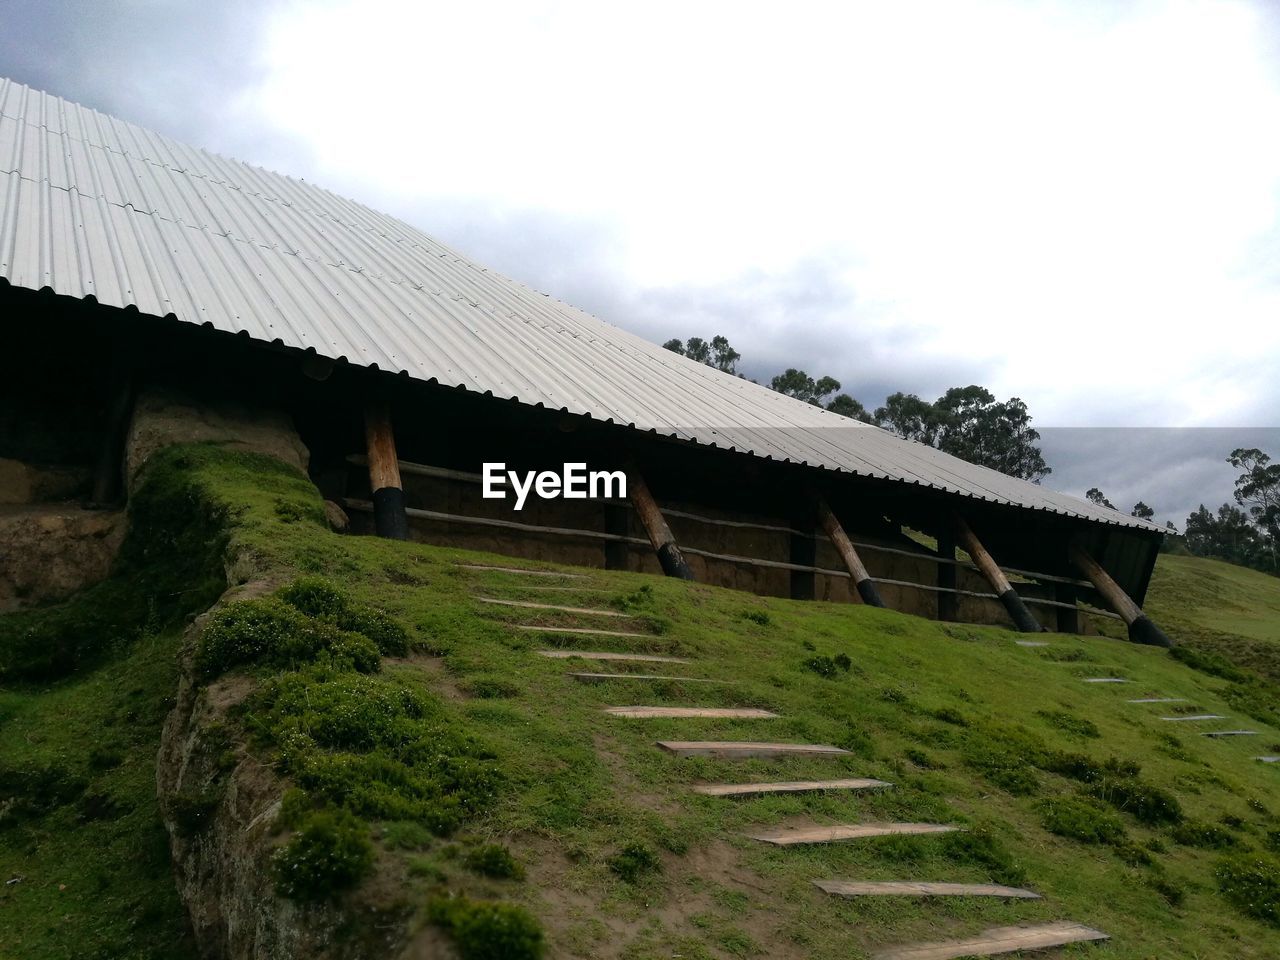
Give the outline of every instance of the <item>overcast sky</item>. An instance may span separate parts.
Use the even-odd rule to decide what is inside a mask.
[[[1280,446],[1280,3],[1147,2],[717,3],[442,3],[405,0],[192,3],[161,0],[1,0],[0,73],[199,145],[305,178],[398,216],[482,262],[653,340],[724,333],[744,355],[743,372],[762,381],[788,365],[836,377],[870,408],[896,389],[934,398],[950,386],[977,383],[1027,401],[1055,472],[1046,484],[1077,494],[1097,484],[1124,508],[1140,497],[1179,524],[1197,503],[1229,500],[1234,471],[1221,461],[1239,444]]]

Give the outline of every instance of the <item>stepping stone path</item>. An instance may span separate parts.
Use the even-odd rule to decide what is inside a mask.
[[[680,756],[712,756],[728,758],[743,757],[762,757],[767,758],[790,755],[847,755],[849,751],[830,745],[720,741],[658,741],[657,745],[663,749]]]
[[[874,960],[956,960],[960,958],[992,956],[1025,950],[1045,949],[1080,942],[1108,940],[1108,934],[1074,922],[1057,922],[1032,926],[1016,926],[991,928],[972,938],[891,948],[872,955]]]
[[[523,601],[484,597],[476,597],[479,602],[495,605],[586,615],[625,618],[628,614],[618,611],[576,607],[541,603],[530,601]]]
[[[1049,948],[1076,942],[1107,939],[1107,935],[1077,923],[1066,921],[1039,925],[992,928],[973,938],[896,947],[876,954],[877,960],[943,960]],[[844,897],[883,896],[929,897],[974,896],[1013,899],[1040,899],[1040,895],[1031,890],[994,884],[970,884],[941,882],[816,880],[815,885],[829,894]],[[961,829],[953,825],[903,822],[868,822],[864,823],[797,827],[749,834],[750,838],[779,847],[829,843],[882,836],[938,834]],[[657,741],[657,747],[681,757],[751,758],[848,756],[850,751],[832,745],[733,741]],[[854,791],[891,788],[890,783],[868,777],[825,780],[693,785],[692,791],[705,796],[726,797],[843,790]],[[632,719],[667,718],[699,718],[774,719],[779,715],[765,709],[668,706],[605,706],[601,712],[614,717]],[[555,659],[579,658],[603,661],[686,664],[688,659],[654,654],[548,649],[535,651],[540,656]],[[617,611],[478,596],[480,603],[537,611],[617,618],[629,616]],[[725,682],[711,679],[661,675],[576,672],[567,675],[584,684],[620,681],[708,683]],[[525,631],[653,640],[651,634],[627,631],[511,623],[506,626]],[[467,569],[529,576],[586,579],[581,575],[554,571],[474,564],[458,564]],[[1129,683],[1124,678],[1083,678],[1087,683]],[[1018,640],[1020,647],[1046,647],[1047,641]],[[1189,720],[1223,719],[1209,715],[1166,719]],[[1249,733],[1254,731],[1224,731],[1205,735],[1221,736]],[[1174,699],[1154,698],[1130,702],[1182,702]],[[577,589],[563,586],[547,586],[533,589]],[[1277,757],[1258,757],[1261,762],[1276,762]]]
[[[780,793],[804,792],[834,790],[859,790],[888,788],[893,785],[887,782],[868,778],[849,778],[823,781],[791,781],[767,783],[729,784],[710,784],[696,785],[692,788],[694,792],[709,796],[741,796]]]
[[[604,712],[612,716],[637,719],[664,718],[714,718],[769,719],[778,718],[778,714],[766,710],[747,708],[711,708],[648,706],[615,706],[603,708]]]
[[[1030,890],[994,884],[974,884],[904,881],[861,881],[819,880],[813,884],[826,892],[841,897],[881,896],[906,896],[923,897],[946,896],[977,896],[1013,899],[1041,899],[1041,895]]]
[[[573,579],[585,579],[584,575],[568,573],[558,571],[538,570],[501,566],[460,563],[456,565],[462,568],[480,571],[497,572],[534,576],[557,577]]]
[[[1227,731],[1212,731],[1200,733],[1203,736],[1216,738],[1219,737],[1256,735],[1259,732],[1255,730],[1229,730]]]
[[[858,824],[806,827],[747,835],[752,839],[780,846],[804,844],[821,844],[847,840],[896,835],[914,835],[953,832],[960,828],[942,824],[916,823],[869,822]]]
[[[1142,698],[1140,699],[1132,699],[1125,702],[1132,704],[1146,704],[1169,703],[1182,703],[1189,702],[1184,698]]]
[[[1219,715],[1203,714],[1205,715],[1192,715],[1173,717],[1162,717],[1161,719],[1165,721],[1176,722],[1190,722],[1195,721],[1218,720],[1226,719],[1226,717]]]
[[[536,632],[544,632],[568,634],[585,634],[599,636],[652,639],[654,635],[644,633],[621,631],[616,631],[604,629],[580,628],[518,624],[509,624],[517,629]]]
[[[567,674],[582,683],[595,683],[618,680],[625,681],[655,681],[722,685],[729,682],[719,680],[665,675],[575,672]]]
[[[688,664],[689,660],[670,656],[630,653],[620,653],[604,651],[547,650],[538,650],[536,654],[553,659],[566,659],[577,658],[607,661],[626,661]]]

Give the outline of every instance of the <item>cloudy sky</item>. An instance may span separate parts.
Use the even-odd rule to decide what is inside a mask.
[[[833,376],[870,408],[898,389],[933,398],[950,386],[975,382],[1027,401],[1054,471],[1047,484],[1077,494],[1096,484],[1125,508],[1139,497],[1179,524],[1197,503],[1229,500],[1234,471],[1222,461],[1234,446],[1258,444],[1280,453],[1280,6],[1268,2],[948,0],[932,3],[513,2],[157,0],[1,0],[0,73],[222,153],[303,177],[396,215],[482,262],[653,340],[724,333],[744,355],[743,372],[762,380],[790,365]]]

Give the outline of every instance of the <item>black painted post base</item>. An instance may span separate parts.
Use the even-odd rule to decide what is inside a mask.
[[[885,605],[873,580],[869,579],[865,579],[856,583],[856,589],[864,604],[871,606],[883,608]]]
[[[1030,612],[1024,603],[1012,587],[998,597],[1013,620],[1016,627],[1020,632],[1031,633],[1037,633],[1042,632],[1043,628]]]
[[[409,540],[409,531],[404,490],[393,487],[386,487],[373,492],[372,499],[376,534],[380,537],[401,540]]]
[[[686,580],[694,580],[693,575],[687,563],[676,544],[671,541],[660,546],[656,552],[663,571],[665,575]]]
[[[1128,628],[1129,639],[1136,643],[1170,648],[1174,645],[1170,638],[1146,616],[1142,615],[1132,622]]]

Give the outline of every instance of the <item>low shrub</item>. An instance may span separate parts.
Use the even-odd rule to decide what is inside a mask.
[[[635,883],[644,876],[661,870],[661,862],[657,855],[647,846],[637,841],[628,844],[617,854],[607,860],[610,870],[621,879],[629,883]]]
[[[919,749],[914,747],[903,750],[903,756],[914,765],[923,769],[945,769],[945,764]]]
[[[1186,890],[1184,886],[1176,881],[1162,874],[1145,877],[1146,884],[1154,890],[1171,906],[1177,907],[1184,903],[1186,895]]]
[[[500,678],[488,676],[468,678],[463,684],[464,691],[472,696],[482,699],[507,699],[517,697],[523,692],[517,684]]]
[[[986,869],[994,882],[1006,884],[1019,884],[1026,880],[1025,870],[992,832],[983,826],[969,830],[945,834],[942,839],[942,853],[949,859],[957,863],[977,865]]]
[[[1056,797],[1042,801],[1039,805],[1042,825],[1054,834],[1088,844],[1117,844],[1125,839],[1125,830],[1121,821],[1096,801],[1081,797]]]
[[[341,630],[362,635],[372,641],[383,655],[402,656],[408,652],[408,634],[399,623],[383,612],[352,600],[334,584],[320,577],[303,577],[278,591],[276,595],[288,605],[309,617],[329,622]]]
[[[838,676],[840,672],[848,672],[851,668],[853,662],[845,655],[841,654],[834,658],[826,655],[817,655],[802,661],[802,666],[826,679],[831,679]]]
[[[741,613],[742,618],[761,626],[766,626],[770,625],[771,621],[769,614],[765,611],[759,610],[746,610]]]
[[[464,856],[463,861],[467,868],[478,874],[499,879],[523,879],[525,870],[505,846],[494,844],[487,844],[471,850]]]
[[[1046,721],[1051,726],[1076,737],[1095,739],[1101,736],[1100,732],[1096,725],[1089,719],[1076,716],[1065,711],[1043,711],[1037,711],[1036,715]]]
[[[297,832],[272,858],[278,893],[298,901],[319,901],[333,898],[342,892],[353,887],[372,871],[374,853],[366,825],[347,811],[318,810],[304,815]]]
[[[471,900],[464,897],[438,897],[428,901],[428,919],[449,931],[463,960],[537,960],[543,956],[545,948],[544,936],[539,923],[527,911],[515,905]]]
[[[1231,833],[1221,827],[1195,820],[1184,820],[1173,828],[1171,835],[1174,841],[1185,846],[1213,849],[1223,849],[1237,845],[1237,840]]]
[[[1000,746],[971,741],[964,750],[963,757],[965,764],[980,773],[988,782],[1016,796],[1034,795],[1040,788],[1040,781],[1035,768],[1024,753]]]
[[[1219,890],[1227,900],[1244,913],[1272,926],[1280,927],[1280,868],[1274,860],[1265,859],[1255,854],[1238,854],[1220,860],[1215,870]]]
[[[936,719],[955,726],[966,727],[970,724],[967,718],[956,709],[949,707],[945,707],[932,711],[931,715]]]

